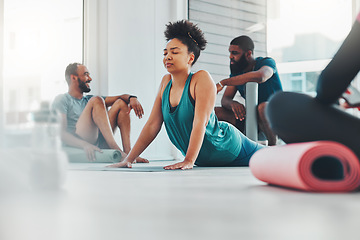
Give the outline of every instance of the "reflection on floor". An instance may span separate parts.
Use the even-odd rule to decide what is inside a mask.
[[[34,194],[12,194],[2,195],[0,199],[0,240],[32,239],[40,240],[61,239],[67,240],[92,239],[212,239],[325,239],[358,239],[358,227],[360,220],[360,193],[342,194],[316,194],[268,186],[254,178],[248,167],[222,168],[200,168],[184,171],[156,171],[148,172],[139,170],[147,167],[158,169],[174,162],[168,161],[154,161],[149,164],[134,164],[139,171],[97,171],[93,168],[103,168],[107,164],[71,164],[65,185],[57,192],[38,192]]]

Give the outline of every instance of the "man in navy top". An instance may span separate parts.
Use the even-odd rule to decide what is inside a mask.
[[[269,97],[274,93],[278,91],[282,91],[282,87],[275,62],[272,58],[267,57],[263,58],[263,57],[254,58],[253,54],[254,48],[254,44],[251,38],[245,35],[234,38],[231,42],[229,47],[230,59],[230,67],[231,73],[230,77],[222,80],[217,85],[217,92],[221,91],[226,86],[227,86],[221,101],[221,107],[216,107],[215,112],[219,120],[227,121],[237,127],[240,131],[244,132],[244,122],[246,115],[246,109],[244,105],[233,99],[237,91],[246,99],[245,86],[247,82],[258,82],[258,124],[261,131],[262,129],[268,140],[268,145],[276,145],[276,135],[273,133],[265,116],[265,110]]]

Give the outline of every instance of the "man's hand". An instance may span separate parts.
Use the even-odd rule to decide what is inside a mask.
[[[185,161],[181,162],[171,165],[163,167],[165,168],[163,169],[169,170],[182,169],[180,170],[192,169],[194,165],[195,164],[191,161],[189,161],[183,160]]]
[[[244,105],[236,101],[233,101],[231,104],[231,108],[235,116],[235,118],[241,121],[243,121],[245,118],[246,114],[246,110]]]
[[[129,104],[130,110],[130,112],[132,108],[133,109],[135,113],[135,114],[139,119],[142,118],[142,117],[144,113],[142,106],[138,100],[136,99],[138,98],[130,98]]]
[[[86,144],[83,148],[87,157],[87,159],[91,162],[97,161],[96,160],[95,151],[102,152],[100,148],[94,145],[90,144]]]

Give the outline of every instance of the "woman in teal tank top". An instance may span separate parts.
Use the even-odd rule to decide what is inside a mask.
[[[165,36],[168,42],[164,50],[163,64],[169,73],[163,77],[151,114],[132,150],[122,162],[110,166],[115,167],[131,167],[131,163],[140,155],[155,138],[164,122],[167,133],[171,141],[181,152],[185,157],[183,161],[163,168],[168,169],[191,169],[194,165],[201,166],[247,166],[253,153],[263,147],[245,136],[233,126],[225,122],[218,121],[214,111],[216,92],[216,87],[209,73],[203,70],[193,73],[189,71],[200,55],[200,51],[205,49],[206,41],[200,29],[190,22],[184,20],[168,24],[165,32]]]

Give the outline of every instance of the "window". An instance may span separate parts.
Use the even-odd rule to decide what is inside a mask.
[[[272,57],[276,60],[284,90],[288,91],[303,92],[311,95],[315,95],[317,79],[319,75],[338,49],[350,30],[353,23],[353,16],[355,1],[343,0],[323,0],[319,1],[305,0],[301,1],[295,0],[273,0],[268,2],[267,39],[268,55]]]
[[[3,85],[4,96],[3,100],[4,118],[4,124],[6,128],[14,126],[25,126],[28,121],[28,114],[39,107],[41,101],[51,101],[58,93],[67,91],[67,87],[64,77],[64,72],[68,63],[73,62],[82,62],[83,48],[83,0],[36,0],[32,1],[22,0],[3,0],[4,4],[4,40]]]

